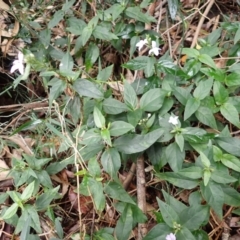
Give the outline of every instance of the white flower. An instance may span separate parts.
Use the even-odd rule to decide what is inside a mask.
[[[22,52],[19,51],[18,54],[18,59],[13,61],[13,66],[11,68],[10,72],[12,73],[17,70],[23,75],[24,73],[24,54],[23,56]]]
[[[170,116],[170,117],[168,122],[174,125],[177,125],[178,123],[178,116]]]
[[[156,41],[152,41],[152,47],[149,51],[149,56],[151,53],[155,53],[153,54],[157,56],[159,55],[159,52],[161,49],[157,47],[157,45]]]
[[[139,51],[140,51],[144,45],[148,43],[147,39],[143,39],[145,40],[141,40],[136,44],[136,48],[137,46]]]
[[[174,234],[172,233],[170,233],[170,234],[166,236],[166,240],[176,240],[176,238]]]
[[[152,117],[151,116],[150,112],[149,114],[148,112],[148,118]]]

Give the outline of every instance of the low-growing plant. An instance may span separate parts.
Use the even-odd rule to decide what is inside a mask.
[[[156,224],[142,239],[147,240],[162,240],[175,238],[179,240],[209,239],[206,227],[213,212],[221,221],[225,218],[226,208],[236,208],[234,213],[239,214],[240,198],[238,188],[240,165],[240,140],[238,136],[240,105],[239,89],[240,81],[239,64],[237,60],[240,36],[239,26],[230,22],[223,22],[219,28],[199,41],[197,48],[180,47],[177,61],[170,57],[169,52],[162,54],[160,46],[163,42],[158,32],[145,29],[144,25],[157,21],[151,15],[142,11],[152,1],[143,1],[139,5],[132,1],[110,1],[101,6],[97,5],[94,13],[91,17],[90,7],[94,8],[89,1],[80,1],[81,15],[75,7],[76,1],[72,0],[62,4],[52,1],[53,15],[39,23],[32,15],[23,23],[20,35],[25,41],[30,33],[37,38],[23,49],[23,55],[12,70],[18,70],[21,74],[12,82],[16,88],[21,81],[28,81],[31,73],[36,72],[48,94],[49,112],[45,120],[34,119],[17,128],[14,133],[41,131],[46,136],[55,136],[58,142],[54,156],[43,158],[36,150],[36,155],[23,155],[22,159],[12,159],[12,168],[10,175],[14,178],[15,190],[9,191],[1,197],[2,204],[9,195],[13,204],[2,211],[1,218],[15,227],[15,234],[30,234],[29,226],[38,234],[42,232],[39,219],[42,212],[49,214],[57,230],[56,238],[63,239],[64,235],[60,220],[53,213],[54,206],[49,205],[54,199],[59,198],[59,186],[54,188],[50,178],[71,164],[75,172],[77,193],[91,198],[99,221],[103,218],[107,205],[114,209],[119,216],[115,224],[104,225],[89,232],[83,226],[79,231],[78,239],[113,239],[124,240],[129,239],[132,231],[138,223],[145,223],[148,219],[147,214],[141,211],[134,196],[128,193],[119,180],[119,171],[142,156],[151,165],[155,183],[165,182],[166,186],[158,191],[163,198],[156,197],[159,210],[154,211]],[[142,77],[131,80],[116,72],[114,64],[105,65],[102,53],[110,50],[127,56],[119,67],[121,71],[140,71]],[[227,52],[229,58],[223,68],[218,67],[218,60],[223,52]],[[176,199],[182,190],[188,190],[188,200],[184,203]],[[64,30],[59,29],[59,36],[53,37],[60,22],[65,26]],[[65,153],[63,161],[55,156]],[[78,205],[79,217],[81,222],[81,206]],[[228,42],[220,38],[223,32]],[[170,8],[171,18],[175,13]],[[144,50],[146,54],[137,54]],[[49,146],[46,139],[45,146]]]

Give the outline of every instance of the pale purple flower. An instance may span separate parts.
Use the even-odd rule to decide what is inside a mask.
[[[139,51],[140,51],[144,45],[148,43],[147,39],[143,39],[145,40],[141,40],[136,44],[136,48],[137,46]]]
[[[170,116],[170,117],[168,122],[174,125],[177,125],[178,123],[178,116]]]
[[[159,52],[161,49],[157,47],[157,45],[156,41],[152,41],[152,47],[149,51],[149,56],[151,53],[155,53],[153,54],[157,56],[159,55]]]
[[[12,73],[17,70],[23,75],[24,73],[24,57],[23,53],[19,51],[18,54],[18,59],[13,61],[13,66],[11,68],[10,72]]]
[[[170,234],[166,236],[166,240],[176,240],[176,238],[175,234],[171,233]]]

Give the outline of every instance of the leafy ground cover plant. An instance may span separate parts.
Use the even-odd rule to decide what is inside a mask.
[[[144,0],[140,4],[133,1],[106,1],[101,4],[97,1],[38,1],[36,5],[25,2],[13,4],[11,10],[21,27],[17,35],[26,45],[17,51],[18,57],[9,70],[15,73],[12,85],[16,89],[23,83],[31,90],[35,105],[27,103],[18,105],[28,117],[26,121],[21,114],[1,129],[3,156],[11,160],[2,168],[14,182],[9,184],[11,189],[2,193],[0,199],[2,205],[1,220],[8,226],[12,226],[13,230],[5,230],[4,234],[18,236],[22,239],[71,239],[125,239],[163,240],[220,239],[234,234],[229,218],[239,215],[240,197],[238,190],[240,166],[239,111],[239,65],[238,60],[239,38],[239,25],[223,16],[216,29],[201,38],[190,47],[187,37],[189,31],[183,23],[191,16],[195,16],[198,10],[187,17],[181,15],[189,6],[178,1],[161,3]],[[182,26],[181,40],[172,50],[171,41],[176,43],[170,34],[178,25]],[[205,10],[206,17],[214,1],[210,1],[197,7]],[[41,90],[47,94],[46,101],[40,100],[45,95],[36,87],[41,82]],[[166,15],[166,25],[160,24],[163,20],[163,10],[171,15]],[[154,17],[154,8],[159,8],[158,18]],[[197,33],[203,26],[200,20]],[[21,123],[12,127],[16,120]]]

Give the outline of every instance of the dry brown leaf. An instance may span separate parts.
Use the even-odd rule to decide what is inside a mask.
[[[7,180],[5,179],[10,179],[13,177],[9,176],[9,172],[10,172],[8,165],[4,162],[6,161],[0,160],[0,181]]]

